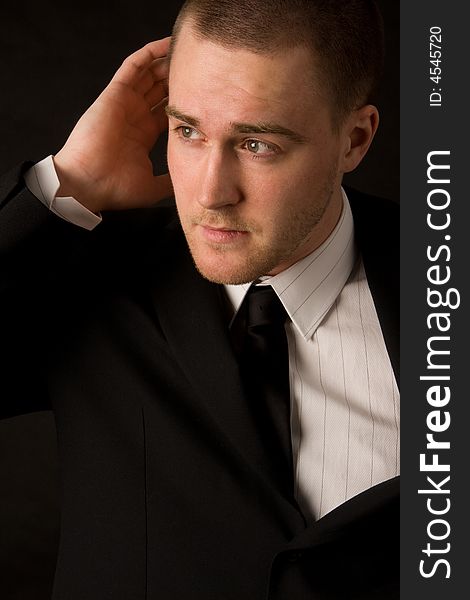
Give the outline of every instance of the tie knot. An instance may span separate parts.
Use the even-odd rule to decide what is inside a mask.
[[[284,324],[287,314],[285,309],[271,285],[265,286],[251,286],[247,294],[246,300],[247,308],[247,326],[252,327]]]

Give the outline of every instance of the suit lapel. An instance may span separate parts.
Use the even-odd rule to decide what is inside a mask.
[[[386,203],[380,199],[365,195],[350,189],[346,189],[353,213],[356,239],[362,255],[368,282],[380,322],[385,342],[395,374],[398,383],[399,380],[399,258],[400,254],[398,230],[399,226],[397,206],[391,202]]]
[[[237,407],[242,390],[236,361],[231,348],[227,322],[224,317],[223,302],[219,286],[203,279],[196,271],[183,240],[178,240],[176,250],[162,275],[164,283],[156,287],[152,292],[154,303],[166,338],[191,385],[220,423],[230,423],[232,435],[243,442],[243,415],[239,414]]]
[[[206,280],[196,271],[185,241],[181,234],[171,261],[161,276],[162,285],[157,285],[152,292],[154,305],[167,340],[177,360],[195,392],[236,454],[244,461],[246,470],[251,470],[260,484],[267,489],[272,505],[278,507],[289,525],[291,531],[303,529],[304,522],[297,508],[292,506],[272,485],[263,475],[263,455],[265,451],[260,433],[255,426],[243,387],[236,358],[232,348],[228,324],[230,320],[223,288]]]

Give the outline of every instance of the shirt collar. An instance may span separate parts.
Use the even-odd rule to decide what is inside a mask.
[[[340,293],[350,275],[356,259],[356,251],[354,243],[354,230],[352,214],[347,196],[343,189],[343,209],[337,225],[324,243],[313,252],[284,271],[272,277],[263,278],[261,285],[271,285],[280,299],[294,325],[305,339],[311,338]],[[226,292],[235,314],[238,310],[246,294],[252,283],[237,285],[225,285]]]

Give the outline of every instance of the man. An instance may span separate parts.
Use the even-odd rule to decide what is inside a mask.
[[[341,189],[342,175],[356,168],[369,148],[378,125],[378,110],[370,102],[381,64],[380,20],[372,2],[190,0],[182,9],[171,39],[151,43],[128,58],[55,156],[5,178],[1,215],[3,411],[5,415],[52,407],[56,415],[62,476],[62,526],[54,598],[172,598],[203,599],[397,598],[398,395],[395,376],[397,360],[395,211],[391,205]],[[261,289],[281,306],[281,329],[270,340],[287,339],[285,362],[269,347],[255,348],[250,308]],[[148,153],[169,121],[168,176],[154,177]],[[151,206],[170,193],[173,185],[177,209]],[[287,405],[280,393],[284,362],[289,371]],[[274,310],[255,300],[255,310],[269,321]]]

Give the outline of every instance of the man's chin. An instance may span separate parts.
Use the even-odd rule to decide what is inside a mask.
[[[206,253],[202,256],[191,250],[192,257],[197,270],[206,279],[214,283],[228,285],[237,285],[251,282],[266,272],[264,269],[264,264],[260,264],[259,260],[253,260],[253,256],[241,257],[228,252],[221,253],[213,252]]]
[[[216,267],[204,264],[194,259],[193,256],[194,263],[198,271],[203,277],[209,281],[217,284],[234,285],[249,283],[258,277],[258,275],[252,276],[251,272],[246,269],[222,267]]]
[[[255,243],[253,239],[248,238],[228,243],[219,244],[202,241],[195,235],[186,235],[186,240],[194,263],[199,273],[206,279],[217,284],[236,285],[250,283],[259,277],[270,273],[279,262],[279,256],[271,250]]]

